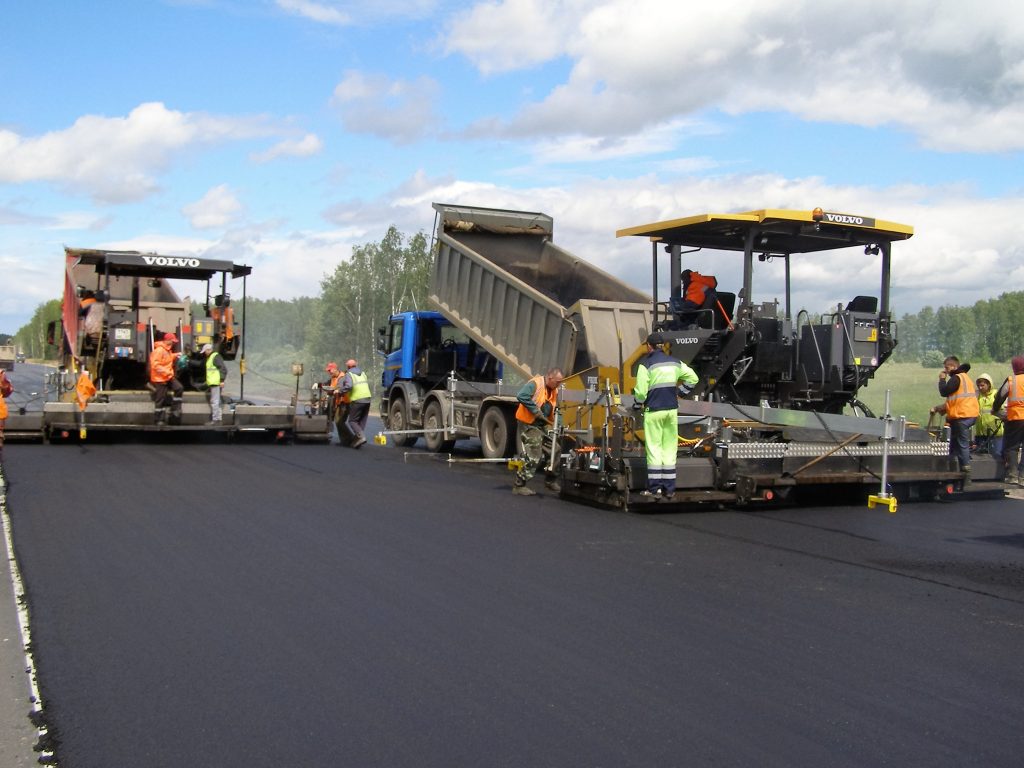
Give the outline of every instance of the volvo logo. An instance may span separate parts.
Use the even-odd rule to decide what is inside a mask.
[[[865,226],[870,227],[875,225],[875,219],[860,216],[837,213],[824,212],[823,217],[826,222],[840,224],[847,224],[859,226]]]
[[[196,258],[182,257],[148,256],[142,256],[145,263],[150,266],[183,267],[200,267],[200,260]]]

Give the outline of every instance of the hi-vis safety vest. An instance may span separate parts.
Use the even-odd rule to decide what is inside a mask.
[[[529,380],[535,384],[535,390],[533,396],[533,400],[539,409],[543,414],[543,407],[545,403],[551,403],[552,409],[555,407],[557,398],[557,390],[553,390],[549,391],[546,385],[544,375],[538,375]],[[516,419],[530,425],[536,420],[536,415],[520,402],[516,412]]]
[[[965,373],[960,373],[956,375],[960,382],[960,386],[954,394],[947,397],[946,403],[947,411],[947,419],[975,418],[981,415],[974,384],[970,377]]]
[[[8,415],[8,408],[5,401],[5,397],[9,395],[13,392],[13,385],[5,378],[3,386],[0,389],[0,420],[6,419]]]
[[[206,379],[206,384],[211,387],[221,385],[221,375],[220,371],[215,364],[215,357],[219,354],[213,351],[207,358],[205,363]]]
[[[352,387],[349,392],[351,402],[355,402],[363,400],[369,400],[371,397],[371,391],[368,382],[367,375],[364,373],[355,374],[350,371],[349,375],[352,381]]]
[[[1007,421],[1019,421],[1024,420],[1024,374],[1018,374],[1008,377]]]

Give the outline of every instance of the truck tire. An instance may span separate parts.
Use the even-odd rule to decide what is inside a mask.
[[[480,440],[484,458],[495,459],[513,456],[515,449],[515,428],[511,422],[512,414],[499,406],[491,406],[486,409],[481,417],[479,431]]]
[[[450,439],[446,439],[441,431],[434,432],[430,430],[438,430],[444,427],[443,415],[440,403],[436,400],[432,400],[426,407],[423,422],[425,431],[424,439],[426,447],[430,451],[443,453],[451,451],[455,441]]]
[[[388,415],[388,429],[392,430],[401,431],[410,429],[407,409],[404,399],[400,398],[395,398],[390,405]],[[408,434],[392,435],[395,447],[407,447],[413,445],[417,439],[416,435]]]

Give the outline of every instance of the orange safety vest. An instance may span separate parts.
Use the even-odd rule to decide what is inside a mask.
[[[3,385],[0,389],[0,422],[8,417],[8,408],[5,401],[5,397],[10,395],[13,391],[13,385],[5,377]]]
[[[557,395],[557,390],[549,390],[545,382],[545,377],[542,375],[538,375],[529,380],[536,384],[533,399],[538,408],[542,410],[545,403],[550,403],[554,407],[556,403]],[[516,414],[516,419],[530,425],[536,420],[536,416],[520,402]]]
[[[1024,420],[1024,374],[1016,374],[1008,377],[1007,421],[1019,421]]]
[[[154,383],[164,383],[169,381],[174,378],[174,365],[175,357],[171,352],[166,342],[160,341],[155,343],[154,348],[150,357],[150,380]]]
[[[960,373],[956,375],[960,382],[960,386],[954,394],[947,397],[946,402],[946,414],[947,420],[952,419],[975,418],[981,415],[974,384],[970,377],[965,373]]]
[[[698,305],[702,305],[706,299],[707,290],[717,287],[717,279],[713,276],[705,276],[695,271],[691,271],[685,294],[684,299]]]

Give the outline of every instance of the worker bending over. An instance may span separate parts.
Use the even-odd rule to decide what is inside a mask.
[[[556,493],[560,491],[557,474],[550,469],[554,440],[550,429],[555,423],[555,410],[557,403],[557,391],[563,380],[563,372],[558,368],[552,368],[543,376],[532,377],[519,391],[517,397],[519,404],[516,415],[521,453],[512,492],[517,495],[531,496],[537,494],[526,485],[541,465],[545,467],[545,486]]]

